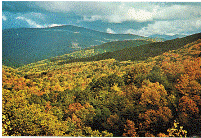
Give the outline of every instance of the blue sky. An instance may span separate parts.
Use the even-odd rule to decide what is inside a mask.
[[[182,35],[188,35],[201,32],[201,3],[197,2],[187,2],[183,3],[179,2],[172,3],[158,2],[97,2],[89,1],[91,2],[81,1],[23,1],[2,1],[2,29],[13,28],[18,28],[22,27],[31,28],[40,28],[56,26],[61,25],[75,25],[92,29],[104,32],[113,33],[122,33],[126,34],[129,33],[144,36],[148,36],[157,34],[164,35],[173,35],[177,34]]]

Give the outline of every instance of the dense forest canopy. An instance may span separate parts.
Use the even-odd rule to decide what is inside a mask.
[[[17,68],[2,66],[2,135],[7,136],[100,136],[104,137],[109,136],[114,136],[159,137],[167,137],[171,136],[176,137],[185,136],[200,135],[201,123],[201,39],[197,39],[184,44],[178,44],[179,46],[173,50],[167,46],[158,53],[151,56],[143,55],[139,55],[147,58],[128,60],[119,60],[115,58],[111,58],[94,61],[84,60],[81,62],[66,62],[58,59],[54,61],[44,60]],[[152,48],[164,45],[172,41],[168,41],[155,44],[147,44]],[[176,43],[170,43],[175,45]]]

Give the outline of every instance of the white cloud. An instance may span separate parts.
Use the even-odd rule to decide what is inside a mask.
[[[126,30],[122,33],[127,34],[137,34],[137,31],[133,29],[129,29],[127,30]]]
[[[106,21],[112,23],[121,23],[125,21],[135,21],[142,22],[154,20],[153,19],[155,13],[155,9],[152,9],[152,11],[149,11],[145,9],[141,9],[133,7],[126,5],[123,2],[123,4],[105,7],[106,5],[103,6],[103,9],[107,9],[107,14],[102,12],[98,13],[95,15],[88,16],[88,19],[84,14],[84,21],[92,21],[101,20]]]
[[[22,16],[19,16],[15,18],[18,19],[28,22],[27,23],[31,26],[29,27],[37,28],[41,28],[45,27],[36,23],[36,22],[31,20],[31,19],[26,18]]]
[[[4,15],[2,15],[2,18],[5,22],[7,19],[8,18]]]
[[[37,5],[42,8],[43,8],[48,11],[57,12],[66,12],[70,11],[73,7],[74,3],[73,5],[73,2],[55,1],[39,1],[41,2],[36,2],[36,6]]]
[[[94,15],[90,17],[84,16],[83,19],[85,21],[89,21],[90,22],[98,20],[102,20],[103,17],[98,15]]]
[[[32,10],[15,14],[16,19],[25,21],[32,27],[39,28],[48,27],[48,26],[52,27],[60,25],[59,23],[67,24],[71,23],[72,24],[82,24],[82,22],[93,22],[99,20],[106,22],[113,23],[117,23],[120,27],[120,23],[128,21],[139,22],[143,24],[135,23],[142,28],[136,29],[129,29],[124,31],[124,33],[130,33],[147,36],[154,34],[168,34],[170,35],[184,33],[192,33],[197,32],[201,30],[201,12],[200,3],[166,3],[160,2],[156,3],[148,2],[101,2],[66,1],[37,1],[30,4],[36,5],[31,7],[38,10]],[[114,33],[122,29],[112,30],[109,28],[105,30],[110,33]],[[7,20],[6,16],[1,16],[3,21]],[[141,26],[146,25],[146,28]],[[47,10],[49,12],[43,12]],[[39,13],[34,13],[36,11]],[[136,26],[132,28],[136,28]]]
[[[193,4],[177,3],[172,4],[174,3],[140,2],[97,2],[89,1],[91,2],[85,1],[36,1],[35,4],[40,7],[40,9],[46,10],[51,12],[62,13],[73,13],[79,16],[83,17],[83,21],[87,21],[92,22],[97,20],[101,20],[112,23],[121,23],[125,21],[131,21],[144,22],[156,20],[179,20],[177,19],[185,20],[183,19],[188,20],[197,18],[201,16],[201,10],[200,5]],[[36,17],[42,18],[42,15],[38,13],[34,13]]]
[[[195,19],[201,17],[201,10],[200,6],[192,5],[178,5],[180,4],[174,5],[166,5],[154,3],[134,3],[130,5],[127,3],[123,3],[121,4],[114,4],[113,6],[109,5],[109,6],[102,4],[101,6],[96,4],[97,5],[93,5],[93,10],[96,6],[99,10],[100,7],[106,11],[104,12],[98,12],[94,11],[95,14],[89,10],[85,9],[84,14],[84,16],[82,12],[78,14],[83,15],[84,17],[84,21],[89,21],[102,20],[107,21],[113,23],[121,23],[125,21],[131,21],[144,22],[156,20],[179,20],[177,19],[186,20]],[[91,9],[91,4],[90,6],[89,4],[88,9]],[[80,10],[76,12],[83,11],[81,10]],[[89,18],[86,18],[86,14],[87,16]]]
[[[121,23],[125,21],[135,21],[139,22],[152,21],[153,19],[153,14],[147,11],[143,10],[136,10],[133,8],[130,9],[125,13],[122,12],[121,14],[117,13],[109,15],[94,15],[90,17],[84,16],[83,21],[88,21],[90,22],[100,20],[106,21],[112,23]]]
[[[42,25],[38,24],[34,21],[32,20],[22,16],[19,16],[15,18],[18,19],[25,21],[29,24],[32,29],[32,27],[35,28],[41,28],[52,27],[61,26],[64,24],[51,24],[47,25],[47,24]]]
[[[39,19],[45,20],[45,15],[41,13],[31,12],[32,13],[28,13],[27,16],[30,16],[31,14],[31,16],[36,18]],[[26,14],[25,15],[26,17]]]
[[[159,7],[156,13],[154,18],[157,19],[185,19],[189,20],[190,19],[199,18],[201,14],[201,10],[200,7],[196,6],[182,5],[173,5],[168,7],[162,8],[164,7]]]
[[[107,28],[106,32],[111,34],[115,34],[115,33],[111,28]]]
[[[83,21],[93,22],[99,20],[112,23],[121,23],[127,21],[145,22],[152,21],[152,23],[147,26],[142,28],[138,30],[129,29],[124,32],[125,33],[135,34],[139,35],[148,36],[154,34],[161,34],[171,35],[184,33],[186,34],[190,32],[195,32],[201,29],[201,10],[200,5],[191,5],[176,3],[177,4],[157,3],[147,3],[149,2],[142,3],[140,2],[136,3],[120,2],[122,3],[94,2],[40,2],[40,6],[50,11],[57,12],[63,12],[67,13],[70,12],[83,17]],[[107,28],[106,32],[111,33],[115,33],[115,31],[110,28]]]
[[[45,26],[46,27],[51,27],[62,26],[62,24],[52,24]]]
[[[111,23],[123,23],[121,22],[125,21],[124,17],[120,15],[114,14],[115,15],[106,16],[101,19],[105,19],[103,20],[107,21]]]
[[[154,34],[167,35],[183,34],[187,34],[196,30],[196,29],[199,30],[201,29],[201,20],[174,20],[172,21],[157,21],[153,24],[149,24],[147,27],[143,27],[143,28],[139,30],[129,29],[124,32],[124,33],[129,34],[127,33],[134,34],[144,36],[149,36]]]
[[[110,22],[119,23],[126,21],[133,21],[142,22],[151,21],[156,19],[158,20],[187,19],[187,20],[197,18],[201,16],[201,11],[200,4],[192,3],[174,3],[152,2],[104,2],[84,1],[34,1],[36,2],[32,2],[28,5],[33,8],[33,7],[38,8],[38,11],[48,11],[58,13],[67,13],[71,14],[71,13],[75,14],[84,18],[84,21],[90,21],[90,22],[98,20],[102,20]],[[34,16],[38,16],[41,18],[42,16],[38,13]]]
[[[142,9],[137,10],[133,8],[130,8],[127,13],[126,16],[127,16],[127,20],[132,20],[140,22],[149,21],[153,20],[153,14],[154,13],[143,10],[140,10]]]
[[[199,28],[201,25],[201,19],[200,19],[196,21],[195,24],[196,28]]]

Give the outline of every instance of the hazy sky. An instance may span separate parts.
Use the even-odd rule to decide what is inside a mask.
[[[156,34],[164,34],[168,35],[179,34],[183,34],[187,35],[201,32],[201,3],[197,2],[190,3],[184,2],[186,3],[167,3],[161,2],[157,3],[145,2],[97,2],[75,1],[65,1],[61,2],[57,1],[33,1],[3,1],[2,4],[2,29],[11,28],[17,28],[21,27],[32,28],[41,28],[50,26],[63,25],[75,25],[93,29],[96,30],[111,33],[130,33],[144,36],[148,36]]]

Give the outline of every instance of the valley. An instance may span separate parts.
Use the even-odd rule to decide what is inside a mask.
[[[201,2],[158,2],[152,1],[148,2],[120,1],[2,1],[2,84],[1,88],[2,92],[2,127],[1,136],[62,137],[176,137],[181,138],[185,137],[201,138]]]
[[[77,136],[109,137],[113,136],[140,137],[172,137],[200,136],[201,116],[201,69],[201,34],[194,34],[194,35],[161,42],[157,42],[152,39],[136,38],[133,40],[128,40],[114,41],[101,44],[97,46],[90,46],[83,49],[82,45],[75,43],[76,51],[58,56],[51,56],[48,58],[30,63],[26,61],[27,64],[23,64],[19,66],[7,66],[12,63],[7,61],[3,55],[2,78],[2,136]],[[74,29],[72,33],[77,35],[82,32]],[[77,46],[81,47],[80,50]]]

